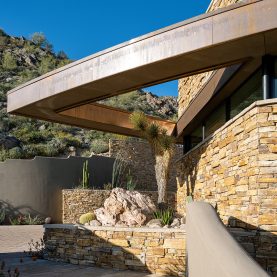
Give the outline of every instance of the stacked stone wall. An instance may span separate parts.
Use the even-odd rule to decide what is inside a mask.
[[[80,229],[73,226],[68,226],[62,225],[58,228],[52,225],[46,225],[45,235],[46,245],[48,252],[47,259],[51,260],[67,262],[80,265],[89,265],[103,267],[109,267],[123,270],[127,269],[139,271],[147,271],[153,273],[177,276],[185,276],[186,250],[185,234],[183,230],[148,229],[142,228],[112,228],[104,227]]]
[[[217,210],[224,223],[234,228],[241,228],[245,230],[253,230],[255,237],[254,249],[256,259],[266,268],[273,270],[272,264],[277,264],[277,177],[277,99],[255,102],[233,119],[229,121],[201,144],[182,157],[177,163],[177,177],[178,181],[177,202],[177,210],[185,215],[185,204],[187,195],[192,195],[195,201],[205,201],[211,203]]]
[[[110,157],[115,158],[120,157],[129,163],[130,171],[134,179],[137,184],[136,189],[140,190],[151,191],[157,190],[157,185],[154,166],[155,164],[155,158],[149,143],[143,141],[129,140],[110,140]],[[177,191],[176,174],[175,162],[182,156],[183,148],[178,146],[172,159],[170,167],[170,176],[168,186],[168,191]]]
[[[81,215],[85,213],[93,211],[98,208],[103,207],[104,201],[109,197],[111,190],[102,190],[80,189],[67,189],[62,191],[63,211],[63,223],[76,223]],[[168,192],[167,198],[168,204],[171,207],[177,212],[177,204],[176,193],[172,192]],[[142,191],[143,194],[150,196],[150,197],[156,205],[158,200],[158,195],[157,191]]]

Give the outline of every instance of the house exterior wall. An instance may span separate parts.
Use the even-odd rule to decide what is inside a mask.
[[[180,79],[178,85],[178,105],[179,107],[178,112],[178,116],[180,117],[190,104],[203,86],[209,79],[214,71],[210,71],[208,72],[207,72],[195,75]],[[226,7],[232,4],[239,2],[239,0],[215,0],[213,1],[212,1],[207,11],[207,12],[211,12],[216,10],[220,8]]]
[[[195,201],[205,201],[211,203],[217,210],[219,215],[225,224],[235,228],[241,228],[245,230],[252,230],[255,235],[253,246],[251,251],[255,253],[255,258],[266,268],[272,270],[277,264],[276,239],[277,229],[277,125],[277,99],[257,101],[224,125],[202,143],[183,156],[177,163],[177,180],[178,184],[177,199],[177,211],[185,214],[186,195],[192,195]]]

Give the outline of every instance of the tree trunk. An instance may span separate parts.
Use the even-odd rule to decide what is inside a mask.
[[[171,158],[171,154],[169,151],[165,151],[163,155],[155,155],[155,170],[156,178],[158,189],[158,203],[166,203],[167,193],[167,188],[169,177],[169,166]]]

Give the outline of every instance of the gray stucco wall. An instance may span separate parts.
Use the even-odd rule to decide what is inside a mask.
[[[73,188],[79,185],[81,179],[83,162],[87,159],[89,160],[90,182],[93,187],[100,188],[106,183],[111,182],[112,176],[112,168],[114,160],[113,158],[98,156],[93,156],[89,158],[76,157],[64,158],[57,158],[37,157],[32,160],[8,160],[4,162],[0,162],[0,207],[4,205],[9,213],[14,214],[20,212],[36,214],[40,214],[44,216],[50,216],[56,222],[62,222],[62,189],[66,189]]]

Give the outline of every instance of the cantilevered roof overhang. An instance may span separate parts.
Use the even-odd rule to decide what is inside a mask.
[[[122,111],[111,109],[91,103],[140,88],[185,76],[248,61],[267,54],[277,55],[277,0],[252,0],[210,13],[202,15],[168,27],[95,54],[37,78],[8,92],[8,112],[56,122],[68,124],[129,135],[137,135],[130,125],[123,123],[115,118],[122,116]],[[168,129],[168,133],[173,134],[174,124],[167,121],[164,126]],[[109,113],[113,110],[114,118],[109,115],[96,117],[99,113]]]

